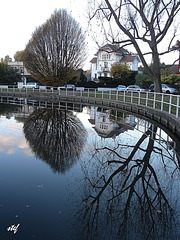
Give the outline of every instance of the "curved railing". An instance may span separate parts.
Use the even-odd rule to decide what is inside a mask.
[[[180,95],[176,95],[161,93],[151,92],[145,91],[147,92],[126,92],[128,91],[121,92],[116,90],[112,90],[104,91],[96,89],[91,89],[79,88],[68,90],[70,89],[59,89],[51,87],[41,87],[38,89],[21,89],[10,86],[0,86],[0,92],[1,96],[5,94],[1,93],[6,93],[10,94],[13,93],[17,95],[20,94],[30,93],[36,95],[42,96],[43,95],[68,96],[81,98],[98,99],[102,99],[114,102],[114,101],[119,102],[126,103],[143,107],[146,107],[165,112],[175,117],[176,118],[180,118],[180,105],[179,107],[180,99]]]

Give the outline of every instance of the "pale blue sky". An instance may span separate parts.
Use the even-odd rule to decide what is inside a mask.
[[[8,54],[12,59],[16,52],[24,49],[32,34],[37,27],[45,22],[51,15],[55,9],[60,9],[64,8],[68,10],[72,15],[80,24],[84,31],[87,29],[88,18],[86,17],[87,13],[87,1],[85,0],[31,0],[7,0],[1,2],[0,13],[0,29],[1,33],[0,42],[0,58],[4,58]],[[94,49],[91,49],[90,53],[85,65],[88,69],[89,62],[93,56],[96,52],[95,46]],[[87,38],[89,48],[92,48],[93,43],[90,38]]]
[[[55,9],[60,9],[64,8],[68,10],[72,15],[80,24],[84,31],[86,31],[88,26],[87,9],[88,0],[30,0],[2,0],[0,8],[0,30],[1,34],[0,39],[0,58],[4,58],[8,54],[12,59],[16,51],[23,50],[30,39],[32,34],[37,27],[45,22],[51,15]],[[89,53],[84,68],[85,70],[90,68],[89,62],[97,51],[97,46],[90,36],[87,35],[88,53]],[[178,58],[178,52],[175,52],[169,55],[169,57],[161,58],[162,62],[171,63]],[[96,35],[101,36],[98,30]],[[92,29],[95,31],[96,27]]]

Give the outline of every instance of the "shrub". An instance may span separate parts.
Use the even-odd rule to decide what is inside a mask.
[[[154,83],[153,82],[149,75],[145,74],[137,74],[135,78],[136,80],[136,84],[145,89],[148,89],[150,85],[150,84]]]
[[[175,84],[180,84],[180,75],[178,74],[171,74],[167,76],[162,76],[161,79],[162,83],[168,84],[172,86]]]

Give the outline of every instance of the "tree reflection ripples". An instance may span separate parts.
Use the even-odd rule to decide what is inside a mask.
[[[24,124],[24,133],[27,140],[30,146],[36,155],[41,159],[47,162],[51,166],[53,170],[58,172],[63,173],[71,167],[76,161],[80,155],[82,151],[83,146],[86,140],[86,131],[83,125],[79,119],[71,112],[58,110],[59,109],[36,109],[28,118]]]

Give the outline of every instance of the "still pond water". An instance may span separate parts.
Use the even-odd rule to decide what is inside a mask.
[[[121,112],[89,106],[76,106],[73,111],[67,110],[61,107],[38,107],[26,104],[16,105],[1,103],[0,108],[0,240],[85,240],[113,240],[117,239],[138,240],[151,239],[155,240],[180,239],[180,173],[179,169],[180,159],[180,149],[179,141],[167,135],[165,131],[151,123],[137,117]],[[67,104],[62,105],[67,109]]]

